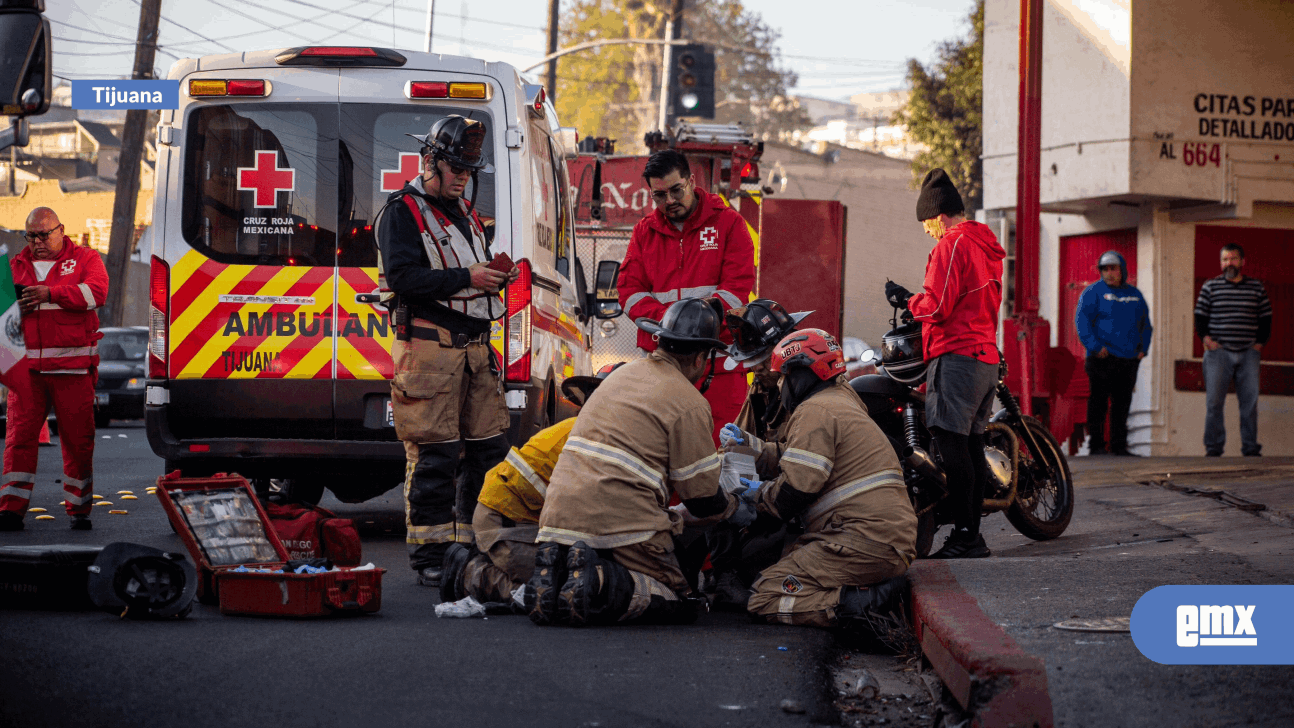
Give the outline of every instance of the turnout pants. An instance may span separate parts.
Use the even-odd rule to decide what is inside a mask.
[[[473,518],[473,526],[477,547],[482,552],[467,563],[464,579],[465,592],[481,603],[510,601],[512,591],[529,579],[535,569],[535,555],[538,547],[535,541],[538,531],[538,523],[515,523],[497,511],[478,503]]]
[[[397,436],[404,442],[407,460],[405,486],[407,545],[413,570],[439,566],[450,543],[473,543],[471,516],[487,471],[506,457],[509,447],[505,434],[508,418],[499,376],[491,365],[491,350],[487,343],[467,343],[465,347],[456,347],[448,333],[440,329],[441,340],[395,340],[392,350],[395,372],[392,383],[392,403]],[[436,329],[432,323],[415,319],[415,326]]]
[[[763,572],[752,586],[752,594],[748,603],[748,611],[769,621],[785,624],[829,627],[835,624],[843,586],[869,586],[906,572],[907,565],[893,548],[842,532],[805,534],[796,541],[787,555]]]
[[[38,438],[51,406],[58,420],[64,468],[63,487],[65,492],[66,512],[70,515],[88,515],[92,509],[93,479],[93,456],[95,440],[94,411],[95,374],[44,374],[30,371],[24,363],[11,370],[14,385],[8,394],[6,434],[3,462],[3,485],[0,489],[0,510],[24,515],[28,509],[38,462]]]
[[[1140,360],[1108,356],[1104,358],[1090,356],[1085,359],[1085,368],[1090,384],[1090,395],[1087,407],[1087,424],[1090,437],[1089,447],[1091,452],[1098,453],[1106,450],[1117,453],[1127,451],[1127,420],[1139,366]],[[1106,438],[1105,426],[1107,410],[1109,414],[1109,439]]]

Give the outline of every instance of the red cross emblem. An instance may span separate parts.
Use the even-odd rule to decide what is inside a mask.
[[[403,153],[399,154],[398,170],[381,170],[381,192],[392,192],[401,190],[405,183],[419,175],[420,171],[420,155],[416,153]]]
[[[238,191],[255,191],[254,208],[276,208],[277,191],[293,191],[295,187],[295,170],[291,168],[277,168],[278,152],[256,150],[256,167],[237,167]]]

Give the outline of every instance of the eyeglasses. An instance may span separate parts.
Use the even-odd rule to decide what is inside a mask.
[[[48,240],[51,235],[56,231],[62,229],[64,225],[60,224],[52,228],[42,232],[26,233],[24,237],[29,242],[33,242],[37,240]]]
[[[650,194],[654,200],[659,203],[664,203],[670,197],[676,200],[681,201],[685,197],[688,181],[684,181],[671,186],[668,190],[660,191],[654,191]]]

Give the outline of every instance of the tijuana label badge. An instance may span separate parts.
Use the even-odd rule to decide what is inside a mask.
[[[800,593],[803,589],[803,584],[793,575],[785,578],[782,584],[782,590],[784,593],[792,595]]]

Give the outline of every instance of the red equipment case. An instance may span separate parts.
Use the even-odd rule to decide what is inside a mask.
[[[249,483],[241,475],[220,473],[208,478],[183,478],[177,471],[157,479],[157,495],[171,523],[184,542],[199,570],[198,600],[205,604],[219,603],[221,613],[266,616],[315,617],[342,613],[375,612],[380,609],[383,569],[339,569],[313,575],[284,572],[233,571],[241,566],[250,569],[279,569],[290,559]]]

